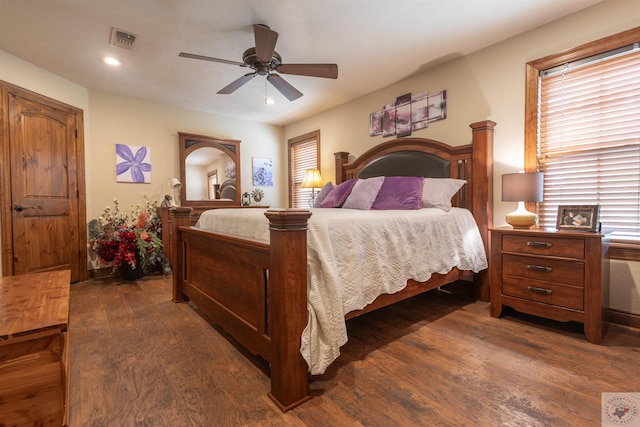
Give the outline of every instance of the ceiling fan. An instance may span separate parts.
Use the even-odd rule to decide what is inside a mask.
[[[302,93],[282,78],[279,74],[287,74],[316,77],[331,78],[336,79],[338,74],[338,68],[336,64],[283,64],[281,56],[274,50],[278,36],[277,32],[262,24],[254,24],[255,47],[247,49],[243,54],[243,62],[234,61],[182,52],[178,55],[182,57],[228,64],[250,68],[254,71],[244,75],[217,92],[219,94],[230,94],[251,80],[257,75],[265,76],[270,83],[289,100],[292,101],[302,96]]]

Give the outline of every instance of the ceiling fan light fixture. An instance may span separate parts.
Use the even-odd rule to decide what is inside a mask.
[[[264,101],[266,105],[273,105],[275,102],[275,100],[271,97],[268,95],[268,92],[267,79],[265,79],[265,97]]]

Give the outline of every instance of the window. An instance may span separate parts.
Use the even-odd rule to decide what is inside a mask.
[[[640,232],[640,42],[640,28],[632,30],[527,64],[527,85],[525,105],[525,170],[544,172],[544,201],[538,205],[540,227],[555,227],[559,205],[600,205],[600,220],[604,231],[618,231]]]
[[[307,169],[320,169],[319,151],[320,143],[320,131],[319,130],[288,140],[289,165],[288,163],[289,177],[289,206],[293,208],[308,208],[312,190],[300,187],[303,181]]]
[[[214,170],[207,173],[208,179],[208,193],[209,199],[216,199],[216,185],[218,184],[217,173],[217,169]]]

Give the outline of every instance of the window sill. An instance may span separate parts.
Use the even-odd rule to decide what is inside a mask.
[[[606,235],[610,243],[609,250],[609,255],[610,259],[626,260],[633,261],[640,261],[640,234],[636,233],[624,233],[614,232]]]

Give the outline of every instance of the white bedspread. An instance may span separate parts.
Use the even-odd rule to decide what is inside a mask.
[[[433,273],[445,274],[453,268],[478,272],[488,267],[481,237],[471,213],[467,209],[454,208],[447,212],[437,209],[373,211],[342,209],[313,209],[308,228],[308,323],[302,335],[301,353],[308,364],[311,374],[321,374],[340,354],[340,347],[348,341],[344,314],[362,308],[384,293],[394,293],[403,289],[408,279],[427,281]],[[196,226],[213,231],[237,235],[269,242],[268,221],[264,215],[265,209],[218,209],[202,213]]]

